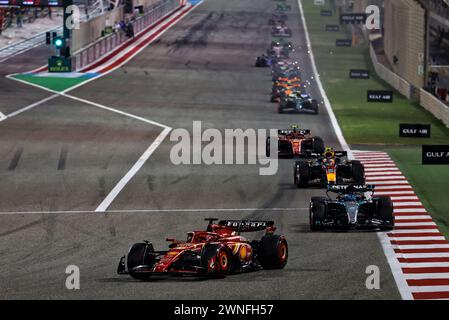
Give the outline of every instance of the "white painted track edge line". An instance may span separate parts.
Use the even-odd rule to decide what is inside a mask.
[[[344,137],[341,129],[339,125],[336,117],[332,109],[330,101],[326,93],[322,84],[316,64],[312,46],[310,38],[302,4],[302,0],[297,0],[304,30],[306,38],[307,47],[310,52],[310,58],[312,66],[313,72],[315,76],[318,87],[321,94],[332,125],[336,135],[341,145],[344,150],[348,150],[349,158],[353,158],[352,153],[348,144]]]
[[[297,0],[299,7],[306,39],[308,50],[310,50],[310,57],[311,59],[313,72],[315,73],[317,84],[323,98],[325,106],[327,110],[336,135],[343,149],[348,150],[350,159],[354,158],[349,146],[344,137],[335,115],[333,111],[329,100],[321,82],[316,65],[307,25],[302,4],[302,0]],[[409,287],[403,276],[401,268],[396,258],[396,254],[390,244],[387,236],[383,233],[377,233],[385,255],[388,261],[397,286],[402,299],[407,300],[414,300]]]
[[[397,255],[394,250],[390,243],[388,236],[382,232],[377,233],[379,239],[385,255],[389,264],[394,278],[400,294],[403,300],[414,300],[409,286],[402,272],[402,268],[400,264],[397,259]]]
[[[113,213],[163,213],[168,212],[166,213],[174,212],[172,213],[195,212],[240,212],[263,211],[284,211],[288,212],[303,211],[307,211],[310,209],[307,207],[301,208],[296,208],[193,208],[157,209],[111,209],[104,212],[108,214]],[[97,212],[93,210],[61,210],[59,211],[6,211],[0,212],[0,215],[17,215],[40,214],[91,214]]]
[[[119,182],[115,186],[101,203],[96,209],[95,212],[102,212],[106,211],[111,204],[118,195],[128,183],[136,174],[151,156],[153,153],[171,131],[172,128],[166,127],[159,135],[146,151],[142,155],[133,166]]]
[[[164,129],[171,128],[167,126],[158,122],[151,120],[132,114],[123,111],[94,102],[81,98],[64,93],[60,93],[60,97],[61,96],[74,100],[102,109],[119,114],[125,116],[150,124],[160,127]]]
[[[186,16],[197,8],[201,4],[205,1],[202,1],[194,6],[190,7],[189,6],[190,10],[174,17],[167,18],[167,22],[176,18],[177,20],[170,25],[162,31],[151,41],[142,47],[129,57],[129,58],[107,71],[80,83],[65,90],[61,93],[67,93],[77,89],[80,87],[85,85],[93,81],[103,77],[116,70],[126,64],[130,61],[137,55],[151,44],[154,42],[175,25]]]

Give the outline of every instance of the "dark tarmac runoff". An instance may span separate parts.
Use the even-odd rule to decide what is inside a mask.
[[[401,299],[376,233],[368,232],[310,233],[308,211],[310,197],[325,194],[319,189],[298,190],[293,184],[293,159],[280,160],[277,175],[261,176],[257,165],[174,165],[170,160],[170,152],[175,143],[167,137],[112,202],[104,213],[94,211],[161,133],[160,127],[60,96],[0,123],[0,299],[345,299]],[[254,68],[255,57],[266,51],[271,39],[269,21],[275,7],[273,0],[206,0],[128,63],[108,75],[72,91],[71,95],[126,112],[170,127],[191,130],[193,121],[201,121],[203,128],[230,129],[278,129],[297,124],[322,137],[327,145],[340,148],[325,108],[317,115],[277,114],[275,105],[269,102],[271,79],[269,69]],[[145,239],[153,242],[157,251],[167,248],[166,237],[185,239],[187,232],[206,228],[205,218],[210,216],[222,219],[267,219],[275,221],[277,232],[286,235],[289,245],[289,261],[284,270],[269,270],[229,276],[222,280],[170,279],[141,282],[115,274],[118,261],[132,243]],[[0,112],[8,114],[51,95],[47,92],[4,78],[7,73],[27,70],[40,65],[22,64],[27,57],[48,54],[41,48],[37,48],[0,65]],[[292,10],[288,14],[288,23],[293,32],[292,43],[298,47],[294,57],[302,62],[303,77],[309,79],[313,76],[309,54],[304,49],[306,41],[297,3],[291,0]],[[381,290],[367,290],[365,269],[371,265],[379,266],[381,273]],[[66,268],[69,264],[80,267],[80,290],[65,289]],[[322,101],[316,83],[312,82],[310,94]]]

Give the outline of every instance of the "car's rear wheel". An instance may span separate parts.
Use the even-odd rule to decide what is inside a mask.
[[[394,215],[393,204],[391,198],[387,196],[381,196],[378,200],[378,212],[380,220],[387,224],[383,226],[382,225],[381,230],[387,231],[395,229],[394,228]]]
[[[310,212],[310,229],[313,231],[319,231],[324,230],[324,222],[326,210],[326,206],[325,204],[326,198],[322,197],[312,197],[311,201]]]
[[[294,181],[295,185],[299,188],[307,188],[309,184],[309,167],[307,163],[300,161],[299,161],[295,163],[294,174]]]
[[[278,108],[278,113],[281,114],[285,113],[284,112],[284,110],[281,103],[279,101],[278,106],[277,110]]]
[[[361,185],[365,184],[365,174],[364,167],[360,161],[353,160],[351,164],[352,176],[354,180],[355,184],[357,184]]]
[[[313,142],[313,152],[317,154],[323,154],[325,150],[324,143],[323,139],[320,137],[314,137]]]
[[[271,139],[272,138],[268,137],[266,139],[266,156],[268,159],[271,155]]]
[[[266,235],[260,240],[259,247],[258,258],[261,264],[264,269],[280,269],[284,268],[288,260],[288,244],[286,240],[283,236],[277,235]]]
[[[318,115],[319,114],[319,110],[317,101],[312,101],[312,110],[313,110],[315,115]]]

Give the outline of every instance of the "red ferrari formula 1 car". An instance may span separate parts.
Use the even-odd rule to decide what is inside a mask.
[[[195,276],[224,277],[229,274],[233,273],[263,269],[281,269],[285,267],[288,257],[288,245],[284,236],[274,234],[275,229],[273,221],[254,221],[224,220],[214,224],[217,219],[210,218],[206,231],[196,231],[188,233],[187,241],[180,241],[173,239],[166,239],[171,242],[167,251],[155,251],[152,244],[146,241],[132,245],[129,250],[127,255],[120,258],[117,274],[128,274],[135,279],[147,280],[156,275],[176,276],[186,275]],[[259,240],[249,240],[240,234],[244,232],[253,232],[266,230],[265,235]]]
[[[320,137],[312,136],[311,134],[311,130],[305,129],[299,129],[298,125],[293,125],[291,129],[278,130],[278,157],[281,158],[308,157],[315,153],[319,154],[323,154],[325,150],[323,141]],[[271,141],[270,137],[267,137],[266,144],[266,156],[270,158],[271,152]]]

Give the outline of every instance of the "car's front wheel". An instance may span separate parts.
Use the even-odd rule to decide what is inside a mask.
[[[130,249],[126,257],[126,263],[127,269],[131,277],[140,280],[147,280],[151,277],[149,273],[139,272],[133,272],[133,269],[140,266],[145,266],[150,268],[154,266],[155,260],[154,250],[151,243],[135,243]]]
[[[231,272],[232,268],[232,257],[228,250],[223,245],[215,244],[206,244],[201,254],[201,259],[202,265],[205,269],[208,276],[214,277],[223,278]]]
[[[380,228],[384,231],[389,231],[394,229],[394,224],[395,220],[394,215],[393,204],[391,198],[387,196],[380,196],[378,202],[378,212],[380,220],[381,220],[386,224]]]
[[[324,230],[324,223],[326,212],[326,207],[325,202],[326,198],[322,197],[314,197],[311,199],[310,210],[310,227],[311,231],[320,231]]]

